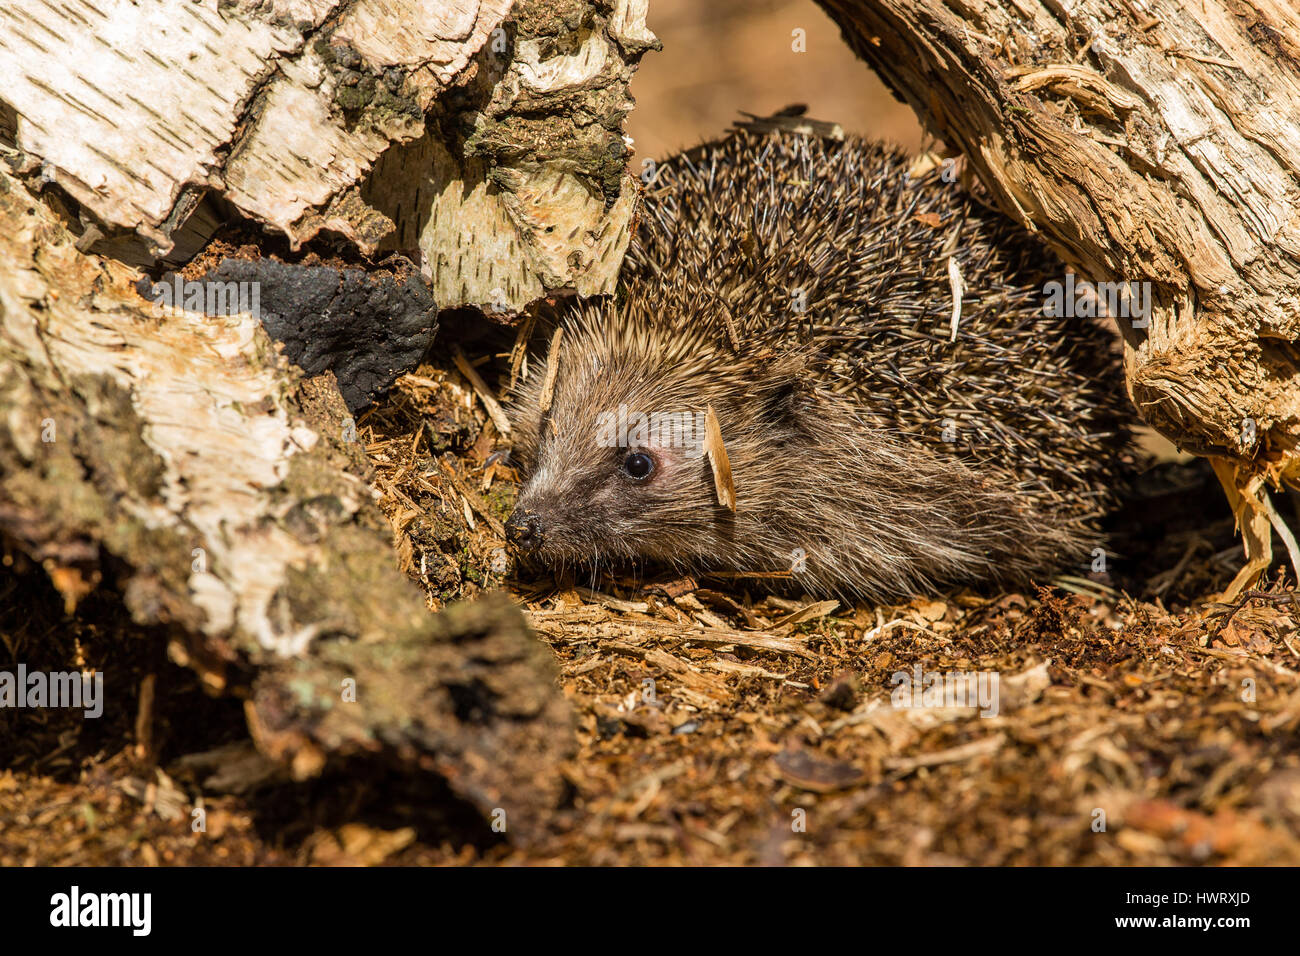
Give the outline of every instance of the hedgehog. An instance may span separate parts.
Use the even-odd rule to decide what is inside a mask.
[[[1044,290],[1065,271],[1044,246],[937,168],[922,174],[901,150],[867,140],[741,129],[661,163],[648,187],[616,296],[574,306],[512,394],[513,454],[524,480],[505,531],[515,553],[554,566],[653,561],[691,572],[786,580],[809,594],[887,601],[970,586],[1011,586],[1090,561],[1101,541],[1101,519],[1119,503],[1131,439],[1120,359],[1113,336],[1097,322],[1046,315]]]

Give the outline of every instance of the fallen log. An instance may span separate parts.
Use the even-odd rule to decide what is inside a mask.
[[[507,599],[499,596],[431,615],[418,588],[397,570],[389,526],[376,505],[342,399],[333,385],[301,381],[251,315],[214,317],[182,310],[159,320],[136,292],[132,269],[79,253],[72,237],[12,176],[0,176],[0,421],[0,530],[43,565],[72,607],[99,580],[119,590],[137,622],[167,629],[172,659],[195,668],[214,692],[249,682],[248,718],[260,747],[301,778],[323,771],[330,759],[369,754],[412,761],[445,774],[456,790],[488,813],[503,807],[518,827],[538,826],[560,789],[553,767],[573,746],[568,710],[557,685],[554,662]]]
[[[470,306],[508,316],[544,297],[611,292],[629,235],[636,188],[627,170],[627,84],[642,53],[658,43],[645,27],[644,0],[551,4],[535,0],[158,0],[90,0],[0,8],[0,159],[0,517],[0,535],[43,564],[71,609],[95,586],[116,588],[136,621],[165,631],[173,660],[196,669],[211,690],[245,695],[248,724],[261,754],[298,779],[364,755],[439,772],[457,793],[518,835],[540,829],[563,787],[556,769],[575,744],[552,656],[502,595],[430,613],[418,588],[398,571],[391,526],[377,506],[353,421],[330,371],[342,375],[352,408],[368,402],[429,345],[439,309]],[[216,234],[262,235],[274,255],[207,255],[210,272],[176,275]],[[266,293],[270,315],[224,291],[244,284]],[[320,377],[308,379],[266,334],[281,336],[291,357]],[[209,308],[201,291],[221,286],[224,305]],[[199,304],[188,300],[187,283],[198,280]]]
[[[1042,237],[1083,281],[1112,283],[1149,293],[1149,314],[1112,316],[1123,337],[1128,392],[1144,419],[1182,449],[1210,458],[1242,527],[1248,562],[1228,590],[1233,595],[1255,580],[1271,560],[1271,530],[1276,530],[1300,570],[1295,541],[1270,500],[1266,485],[1300,484],[1300,387],[1297,383],[1300,329],[1300,218],[1295,213],[1300,184],[1300,10],[1276,0],[1207,0],[1189,5],[1170,0],[1075,0],[992,0],[955,4],[934,0],[818,0],[853,48],[949,147],[955,151],[1005,212]]]
[[[19,174],[72,200],[82,246],[142,264],[171,255],[185,262],[233,212],[284,235],[295,249],[325,231],[348,238],[363,252],[399,248],[418,261],[441,308],[471,305],[509,313],[546,294],[611,292],[626,244],[635,199],[621,124],[633,105],[626,88],[641,54],[658,43],[645,26],[645,0],[568,3],[557,9],[542,0],[203,0],[166,0],[144,4],[121,0],[88,0],[75,6],[19,4],[0,9],[0,66],[8,80],[0,99],[0,141],[13,144]]]

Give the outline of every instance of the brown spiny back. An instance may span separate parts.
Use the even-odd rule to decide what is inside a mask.
[[[1098,544],[1096,523],[1121,490],[1117,475],[1128,441],[1122,378],[1109,334],[1097,324],[1044,316],[1043,284],[1063,278],[1063,268],[1019,229],[936,174],[909,180],[901,154],[854,138],[838,143],[789,134],[737,134],[664,162],[650,187],[618,298],[580,309],[562,339],[550,410],[543,416],[537,404],[546,369],[536,362],[516,404],[518,450],[530,475],[519,508],[546,514],[551,536],[542,554],[560,562],[645,556],[682,565],[765,572],[791,570],[811,590],[884,597],[978,580],[1016,581],[1078,559]],[[619,453],[591,441],[598,414],[621,405],[644,409],[716,410],[736,481],[737,512],[718,510],[706,467],[668,450],[657,478],[635,483],[618,474]],[[951,341],[948,258],[958,262],[966,287],[956,342]]]

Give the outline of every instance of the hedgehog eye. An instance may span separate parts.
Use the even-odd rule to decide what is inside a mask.
[[[622,464],[622,471],[633,479],[644,480],[654,471],[655,463],[652,457],[642,452],[631,452],[625,458]]]

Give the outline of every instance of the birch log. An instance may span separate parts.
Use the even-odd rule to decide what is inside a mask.
[[[333,759],[371,754],[436,769],[485,812],[512,807],[516,834],[538,828],[561,785],[552,768],[572,747],[569,717],[549,651],[529,634],[518,611],[503,597],[430,615],[419,590],[397,570],[388,523],[377,507],[355,434],[336,388],[300,382],[251,315],[207,316],[181,310],[160,317],[136,294],[133,270],[79,252],[69,231],[14,178],[0,171],[0,477],[0,531],[43,565],[71,608],[96,584],[117,588],[137,622],[163,629],[174,661],[193,667],[212,690],[245,694],[250,725],[262,750],[300,778],[319,772]],[[108,673],[105,680],[120,701],[122,674]]]
[[[84,226],[112,238],[114,230],[130,230],[147,241],[151,255],[167,255],[205,197],[221,197],[243,215],[287,236],[295,248],[326,229],[350,238],[364,253],[388,246],[416,253],[442,307],[473,305],[506,312],[553,292],[611,292],[628,238],[636,190],[628,173],[622,123],[632,105],[626,87],[642,53],[658,43],[645,26],[645,0],[552,3],[531,0],[79,0],[70,4],[25,3],[0,6],[0,137],[18,151],[19,170],[42,188],[53,183],[79,204]]]
[[[1268,498],[1267,483],[1300,483],[1300,387],[1297,382],[1300,283],[1300,10],[1283,0],[975,0],[819,0],[851,45],[951,148],[958,150],[1007,213],[1041,236],[1083,280],[1151,284],[1150,319],[1119,317],[1130,396],[1145,420],[1185,450],[1211,458],[1242,526],[1249,561],[1228,592],[1234,594],[1257,577],[1270,560],[1270,523],[1299,563],[1291,536]]]
[[[435,771],[486,813],[505,812],[512,836],[538,830],[564,784],[556,769],[575,743],[552,657],[503,596],[430,614],[418,589],[398,571],[391,536],[336,385],[302,381],[249,310],[160,309],[140,295],[144,274],[126,262],[183,261],[212,231],[232,222],[258,224],[298,247],[328,230],[365,253],[390,247],[417,261],[439,307],[478,305],[510,313],[543,296],[611,291],[627,240],[635,195],[623,132],[628,81],[641,54],[657,42],[645,27],[645,0],[148,0],[78,0],[0,5],[0,392],[0,534],[43,563],[71,607],[96,584],[118,588],[137,622],[165,630],[173,658],[196,669],[211,688],[244,695],[250,728],[261,753],[301,778],[341,760],[369,755]]]

